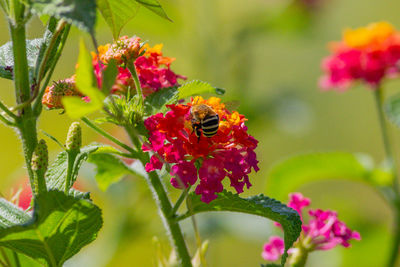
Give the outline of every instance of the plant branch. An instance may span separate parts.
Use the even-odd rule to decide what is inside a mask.
[[[57,63],[61,55],[67,39],[70,29],[71,26],[67,23],[64,28],[63,35],[60,42],[60,46],[59,46],[55,56],[49,67],[48,73],[47,73],[45,82],[42,85],[37,95],[37,98],[33,106],[33,109],[35,116],[39,116],[41,112],[42,106],[42,102],[41,102],[46,89],[50,81],[52,75],[55,69]]]
[[[9,116],[15,120],[19,119],[18,118],[12,111],[8,109],[6,105],[4,105],[0,100],[0,109],[1,109]]]
[[[9,120],[4,116],[0,113],[0,121],[1,121],[7,125],[10,126],[14,126],[17,125],[13,122]]]
[[[40,64],[39,68],[38,75],[36,78],[35,92],[33,97],[31,98],[34,99],[38,94],[41,82],[44,77],[47,65],[51,54],[52,54],[53,50],[58,38],[64,29],[67,23],[63,20],[59,20],[56,30],[51,39],[49,44],[46,49],[44,57]]]
[[[391,148],[391,141],[389,137],[388,131],[388,127],[384,117],[383,108],[382,109],[384,99],[383,94],[383,88],[377,88],[374,92],[374,94],[379,121],[381,131],[386,157],[394,174],[392,186],[394,193],[394,197],[391,202],[393,208],[394,218],[394,234],[393,238],[392,245],[388,262],[388,267],[394,267],[396,263],[399,254],[400,240],[400,195],[399,190],[397,170],[396,166],[393,152]]]
[[[150,188],[153,193],[153,197],[160,211],[160,215],[170,238],[170,240],[177,254],[180,261],[180,266],[187,267],[192,267],[191,258],[188,251],[179,223],[175,220],[175,216],[171,216],[172,209],[173,209],[165,188],[156,172],[154,171],[148,173],[148,177],[146,177],[148,183]],[[148,153],[142,151],[139,158],[144,167],[146,163],[148,163],[150,159]],[[138,138],[135,133],[131,132],[131,128],[126,127],[125,128],[132,140],[131,140],[134,144],[138,142]]]
[[[92,122],[87,118],[86,117],[82,117],[81,120],[88,126],[97,132],[104,137],[121,147],[130,152],[132,155],[133,156],[137,155],[137,152],[127,145],[123,143],[106,132],[102,129],[100,128]]]
[[[182,191],[182,192],[180,196],[173,207],[171,212],[170,216],[175,216],[176,213],[181,205],[185,199],[187,197],[188,193],[189,192],[191,187],[189,187]]]
[[[139,97],[139,105],[141,113],[141,115],[143,115],[144,109],[144,98],[142,90],[138,76],[135,68],[134,63],[128,63],[127,66],[131,74],[134,81],[136,90]]]

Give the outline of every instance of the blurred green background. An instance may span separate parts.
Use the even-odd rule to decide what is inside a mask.
[[[345,93],[323,92],[317,87],[321,59],[328,54],[326,47],[327,42],[340,39],[342,30],[347,27],[359,27],[375,21],[386,20],[400,28],[400,2],[375,0],[316,0],[318,7],[296,6],[300,0],[289,1],[277,0],[160,0],[161,4],[174,22],[170,23],[142,8],[137,15],[123,30],[124,35],[139,35],[151,45],[164,43],[164,55],[178,58],[172,65],[173,70],[192,79],[201,79],[228,90],[223,100],[241,100],[239,111],[247,116],[249,132],[260,141],[257,151],[261,170],[250,177],[253,187],[245,192],[245,196],[266,192],[265,185],[269,168],[283,158],[303,152],[322,151],[338,151],[361,152],[370,154],[378,164],[384,156],[372,94],[368,89],[358,86]],[[93,167],[88,163],[81,172],[79,183],[92,194],[95,203],[103,208],[105,223],[97,240],[68,262],[66,266],[154,266],[155,247],[152,240],[157,235],[167,255],[170,248],[155,206],[145,181],[137,177],[125,177],[121,182],[110,187],[107,192],[101,192],[95,184]],[[392,218],[389,209],[373,190],[364,185],[342,181],[327,181],[302,186],[299,191],[312,199],[312,207],[337,210],[340,218],[362,235],[362,242],[354,242],[351,249],[338,248],[327,252],[316,252],[311,255],[308,266],[351,266],[374,267],[383,265],[387,252]],[[261,258],[262,245],[273,234],[281,234],[270,221],[250,216],[224,213],[220,214],[201,214],[197,216],[202,238],[210,241],[207,259],[209,266],[258,266],[265,261]],[[25,175],[20,143],[14,131],[0,124],[0,146],[1,193],[7,197]],[[54,75],[54,80],[67,77],[73,74],[77,56],[79,39],[83,36],[89,46],[88,35],[73,29],[63,55]],[[38,126],[62,141],[65,137],[71,119],[57,111],[45,111]],[[103,19],[99,16],[97,27],[97,34],[100,45],[112,41],[112,36]],[[14,98],[11,81],[0,80],[0,98],[12,106]],[[41,22],[35,18],[29,25],[29,38],[41,37],[43,29]],[[195,242],[190,221],[184,221],[183,227],[193,253]],[[0,25],[0,44],[9,40],[6,22],[2,17]],[[101,140],[94,132],[84,127],[85,144]],[[393,80],[385,84],[391,94],[400,89],[400,82]],[[47,139],[52,155],[60,151],[57,145]],[[392,134],[398,145],[398,131],[392,126]],[[180,192],[169,186],[173,199]],[[110,131],[119,134],[115,128],[109,127]]]

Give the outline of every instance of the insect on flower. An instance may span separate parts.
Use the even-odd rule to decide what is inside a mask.
[[[195,104],[190,108],[191,121],[193,130],[198,138],[198,141],[200,141],[201,133],[206,137],[210,137],[214,136],[217,132],[219,127],[219,117],[217,113],[209,106],[205,104]]]

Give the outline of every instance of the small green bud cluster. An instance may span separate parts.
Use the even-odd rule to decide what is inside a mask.
[[[79,123],[80,122],[73,122],[70,127],[68,132],[65,146],[68,151],[74,150],[78,150],[81,148],[82,140],[82,134],[81,127]]]
[[[31,167],[33,171],[41,171],[46,172],[48,165],[48,151],[46,143],[43,139],[41,139],[36,146],[36,147],[33,153],[31,161]]]
[[[106,98],[105,105],[105,109],[107,113],[108,117],[107,116],[106,121],[122,126],[127,125],[131,125],[135,126],[143,120],[142,116],[140,114],[140,110],[138,98],[135,94],[131,99],[127,101],[125,97],[121,96],[112,95]]]

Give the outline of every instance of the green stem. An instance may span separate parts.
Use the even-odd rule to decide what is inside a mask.
[[[11,110],[9,110],[7,106],[5,106],[0,100],[0,109],[1,109],[9,116],[15,120],[19,119],[18,118]]]
[[[175,219],[176,215],[172,213],[173,208],[169,199],[166,191],[158,175],[155,171],[151,171],[153,172],[148,173],[148,177],[146,178],[150,188],[153,193],[153,197],[160,211],[160,215],[164,224],[173,247],[177,254],[180,262],[179,266],[188,267],[192,266],[191,262],[191,258],[188,251],[179,223]],[[149,157],[148,153],[142,152],[139,158],[143,166],[149,162]],[[126,130],[131,139],[133,138],[132,142],[137,145],[138,139],[132,131],[127,127],[125,127]]]
[[[134,63],[128,63],[127,66],[131,74],[134,81],[136,90],[139,97],[139,105],[141,113],[141,115],[143,115],[144,107],[144,98],[142,90],[138,76],[135,68]]]
[[[97,132],[104,137],[121,147],[128,151],[134,156],[138,153],[137,152],[127,145],[123,143],[106,132],[100,128],[92,122],[87,118],[86,117],[82,117],[81,120],[88,126]]]
[[[382,105],[384,100],[383,97],[383,88],[379,88],[374,91],[375,100],[378,116],[383,141],[385,152],[386,157],[392,169],[395,169],[393,152],[391,148],[390,137],[389,139],[388,128],[387,123],[386,123]],[[393,180],[393,187],[396,191],[398,193],[399,191],[397,178],[397,174],[396,176]],[[397,173],[395,170],[395,174]]]
[[[23,9],[21,2],[13,0],[15,15],[15,21],[10,21],[9,24],[13,46],[14,66],[14,82],[17,104],[24,103],[30,99],[30,88],[28,67],[26,51],[26,46],[25,25],[17,23],[20,19],[21,11],[23,15]],[[26,165],[31,184],[32,191],[34,191],[33,183],[34,181],[34,176],[30,165],[33,151],[37,143],[36,119],[33,114],[30,104],[19,111],[19,120],[17,125],[22,141],[23,148]]]
[[[10,126],[15,126],[15,123],[10,121],[0,113],[0,121],[1,121],[7,125]]]
[[[73,172],[73,168],[74,166],[75,160],[79,152],[79,151],[74,150],[72,151],[67,151],[67,173],[65,183],[64,193],[68,195],[71,185],[72,176]]]
[[[289,265],[291,267],[304,267],[307,261],[309,252],[305,248],[301,247],[296,247],[296,252],[290,256]]]
[[[45,81],[42,85],[39,92],[36,100],[33,106],[34,114],[37,116],[39,116],[42,110],[42,99],[45,92],[45,90],[49,83],[58,61],[61,56],[64,47],[71,27],[68,23],[64,29],[62,39],[61,37],[60,45],[56,54],[49,68]]]
[[[377,88],[374,92],[375,99],[378,116],[386,157],[388,161],[393,172],[393,179],[392,188],[394,192],[394,196],[391,202],[393,206],[394,220],[394,234],[392,242],[392,246],[387,266],[390,267],[394,267],[396,263],[399,254],[400,240],[400,195],[398,181],[397,169],[395,163],[394,156],[393,152],[391,148],[391,143],[388,132],[388,128],[382,108],[384,99],[383,94],[383,88]]]
[[[173,207],[172,212],[171,210],[171,215],[177,214],[176,213],[183,202],[187,196],[190,189],[190,187],[189,187],[182,191],[182,192],[180,196]]]
[[[400,208],[397,204],[397,207],[394,212],[395,213],[394,224],[394,236],[393,236],[390,255],[387,266],[390,267],[394,267],[398,265],[396,265],[398,256],[400,252],[399,250],[400,244],[400,219],[399,208]]]

